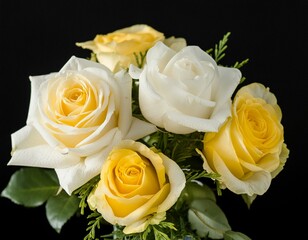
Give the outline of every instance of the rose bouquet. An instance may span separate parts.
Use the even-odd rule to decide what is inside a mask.
[[[26,125],[12,134],[12,153],[8,165],[23,166],[11,176],[11,180],[0,195],[26,207],[46,206],[46,216],[51,226],[58,232],[71,217],[85,217],[88,221],[84,240],[99,239],[250,239],[246,234],[231,229],[227,217],[217,203],[216,199],[223,196],[223,191],[229,191],[241,196],[248,208],[257,197],[262,195],[269,189],[271,182],[283,168],[290,153],[284,141],[284,130],[281,123],[282,113],[274,94],[261,83],[242,84],[245,78],[239,69],[247,63],[247,59],[225,67],[221,62],[225,54],[230,33],[226,33],[214,47],[204,50],[197,46],[188,45],[184,38],[169,37],[147,25],[138,24],[106,34],[98,34],[93,40],[75,43],[80,47],[89,50],[91,54],[87,59],[72,56],[60,71],[38,76],[31,76],[31,96]],[[105,224],[113,227],[110,233],[104,231]]]

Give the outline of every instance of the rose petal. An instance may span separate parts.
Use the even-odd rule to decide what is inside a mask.
[[[64,151],[59,151],[60,149],[55,146],[54,148],[50,147],[43,139],[33,127],[29,126],[25,126],[11,135],[12,139],[12,156],[8,164],[9,165],[29,166],[33,167],[54,168],[55,166],[60,167],[66,167],[71,166],[79,162],[79,157],[73,155],[69,155]]]
[[[260,170],[254,172],[254,173],[249,175],[245,180],[241,180],[236,177],[230,172],[228,168],[218,154],[214,150],[214,156],[213,154],[214,161],[213,161],[215,168],[220,173],[222,181],[226,186],[229,189],[233,192],[237,194],[246,194],[250,196],[255,194],[259,195],[263,195],[268,189],[271,183],[271,175],[269,172],[257,167]]]
[[[60,183],[61,187],[70,195],[76,189],[81,186],[88,181],[99,174],[102,166],[103,162],[107,157],[112,148],[119,143],[121,139],[121,135],[119,131],[116,131],[113,137],[111,142],[98,153],[87,157],[83,159],[77,164],[71,167],[67,168],[56,168],[55,170],[58,176]]]

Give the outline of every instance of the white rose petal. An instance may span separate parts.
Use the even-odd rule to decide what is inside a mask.
[[[168,47],[163,42],[158,42],[147,52],[146,64],[141,73],[131,66],[129,73],[134,77],[139,77],[139,101],[141,112],[146,119],[154,124],[171,132],[181,134],[191,133],[195,131],[206,132],[216,132],[227,117],[231,115],[231,97],[241,78],[241,72],[237,69],[217,66],[213,58],[197,46],[187,46],[182,48],[178,52]]]

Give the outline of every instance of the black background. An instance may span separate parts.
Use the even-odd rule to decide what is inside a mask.
[[[24,126],[27,115],[30,93],[29,75],[45,74],[59,70],[71,56],[88,57],[89,51],[76,47],[75,43],[93,39],[99,33],[104,34],[139,23],[145,23],[164,33],[166,36],[185,37],[189,45],[197,45],[206,50],[219,41],[226,32],[231,32],[228,44],[227,55],[222,62],[230,65],[239,60],[250,59],[249,63],[240,70],[247,79],[245,83],[260,82],[269,87],[276,96],[283,113],[282,123],[285,129],[285,140],[290,150],[290,155],[283,171],[272,182],[270,189],[262,196],[257,198],[249,211],[239,196],[223,192],[223,197],[219,200],[233,230],[243,232],[255,240],[266,239],[307,239],[307,201],[305,197],[307,190],[307,155],[303,148],[307,146],[307,93],[307,65],[308,4],[307,0],[286,2],[280,1],[198,1],[194,0],[174,1],[105,1],[101,0],[73,1],[0,1],[0,54],[1,60],[0,67],[1,101],[0,188],[4,189],[11,175],[18,167],[6,166],[10,158],[11,145],[10,134]],[[87,221],[73,218],[65,225],[60,236],[51,228],[45,216],[44,207],[29,209],[16,205],[5,198],[0,198],[1,224],[1,239],[83,239]]]

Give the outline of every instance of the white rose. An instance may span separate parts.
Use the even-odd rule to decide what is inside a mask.
[[[237,69],[218,66],[211,56],[197,46],[187,46],[178,51],[178,52],[168,47],[163,42],[157,42],[147,53],[145,67],[141,70],[131,65],[129,71],[130,75],[134,78],[139,80],[139,101],[141,112],[146,119],[154,124],[171,132],[179,134],[184,134],[191,133],[195,131],[208,132],[216,132],[222,124],[231,113],[231,97],[239,82],[241,77],[241,72]]]
[[[12,157],[8,164],[48,168],[54,168],[58,176],[60,184],[65,191],[69,194],[95,176],[99,174],[102,166],[102,161],[108,154],[111,149],[123,139],[127,138],[136,140],[153,132],[157,129],[151,124],[132,117],[131,104],[131,89],[132,79],[125,71],[121,71],[114,75],[109,69],[98,63],[84,59],[77,58],[73,56],[58,73],[53,73],[45,75],[30,77],[31,83],[31,98],[26,126],[12,134]]]

